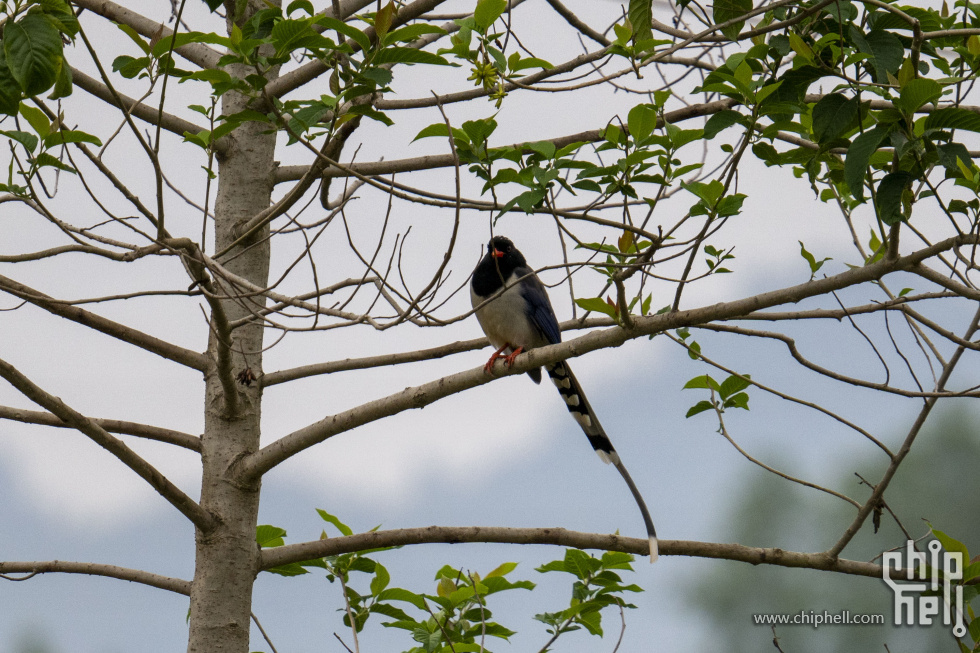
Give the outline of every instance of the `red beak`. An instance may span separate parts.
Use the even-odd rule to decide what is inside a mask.
[[[504,256],[504,252],[500,251],[501,250],[494,249],[491,254],[494,258],[501,258]]]

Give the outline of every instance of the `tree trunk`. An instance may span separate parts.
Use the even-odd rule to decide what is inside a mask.
[[[203,475],[200,505],[217,518],[212,533],[197,532],[195,571],[190,604],[189,653],[248,653],[252,591],[257,570],[258,550],[255,538],[261,483],[242,484],[235,471],[236,462],[259,448],[262,391],[259,384],[237,384],[237,412],[230,414],[218,368],[220,338],[212,324],[206,379],[205,427],[202,442]],[[265,124],[250,122],[238,127],[229,137],[219,161],[218,189],[215,207],[215,251],[221,251],[236,240],[240,225],[271,204],[276,137]],[[230,252],[224,260],[227,269],[259,286],[267,285],[270,255],[267,226]],[[231,372],[234,376],[249,368],[257,379],[261,376],[263,328],[258,322],[239,327],[231,335]],[[228,322],[243,318],[263,305],[263,298],[248,297],[220,301]],[[237,93],[226,93],[222,99],[222,112],[227,115],[246,109],[250,100]],[[232,65],[226,70],[241,77],[255,72],[254,68]],[[252,2],[246,12],[246,17],[264,4]],[[268,78],[277,77],[278,69],[269,72]]]

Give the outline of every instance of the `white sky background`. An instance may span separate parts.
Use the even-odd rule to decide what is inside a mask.
[[[292,543],[317,537],[321,527],[313,508],[327,508],[359,529],[437,524],[551,526],[641,536],[643,524],[618,474],[599,463],[549,383],[538,387],[524,377],[511,377],[335,437],[284,463],[265,478],[261,521],[286,527]],[[0,421],[0,559],[72,559],[105,562],[191,578],[193,547],[190,529],[178,514],[130,471],[79,433]],[[708,414],[685,421],[684,412],[703,396],[680,388],[690,377],[709,371],[662,337],[592,353],[572,364],[643,493],[663,538],[728,541],[722,527],[735,500],[731,488],[755,470],[718,436]],[[202,378],[155,356],[30,307],[0,314],[0,354],[44,388],[86,415],[132,420],[200,433]],[[186,641],[186,599],[112,580],[45,577],[14,585],[0,583],[0,653],[10,653],[23,632],[41,632],[57,651],[180,650]],[[815,199],[806,182],[746,158],[739,189],[749,195],[737,224],[712,245],[736,248],[732,275],[718,275],[685,290],[685,306],[701,306],[807,280],[797,239],[819,258],[833,256],[822,272],[833,274],[858,261],[841,218]],[[726,415],[734,436],[755,455],[817,482],[835,477],[848,457],[871,455],[873,447],[837,424],[754,391],[751,412]],[[336,411],[484,363],[488,349],[424,363],[316,377],[266,389],[263,409],[264,444]],[[697,333],[706,354],[759,380],[835,408],[895,444],[916,405],[832,386],[788,363],[784,349]],[[31,264],[0,265],[0,273],[59,298],[89,296],[146,288],[186,288],[188,279],[176,259],[148,259],[125,266],[73,255]],[[494,145],[549,138],[599,127],[643,100],[640,96],[590,90],[578,95],[513,93],[499,113]],[[320,579],[261,578],[255,608],[281,651],[340,650],[331,633],[342,628],[333,611],[338,590]],[[266,372],[322,361],[415,349],[481,336],[474,318],[443,329],[396,328],[379,334],[368,327],[290,336],[265,355]],[[665,558],[652,569],[641,560],[634,580],[646,589],[630,618],[624,650],[637,650],[652,637],[681,649],[700,642],[697,616],[675,600],[680,587],[700,562]],[[561,549],[439,546],[390,553],[394,582],[420,590],[444,561],[486,571],[505,560],[521,559],[520,577],[539,581],[532,566],[561,555]],[[207,328],[196,298],[110,302],[89,309],[194,350],[205,348]],[[452,228],[451,212],[395,201],[385,254],[391,253],[391,235],[412,228],[404,254],[409,281],[418,290],[436,269]],[[394,113],[394,128],[367,121],[357,133],[360,162],[446,152],[440,138],[408,144],[421,127],[442,120],[435,108]],[[805,354],[844,373],[872,369],[873,355],[855,332],[836,323],[793,326]],[[564,24],[543,2],[529,2],[514,12],[522,43],[554,64],[579,54],[577,42],[555,37],[554,26]],[[534,267],[559,263],[561,254],[550,217],[509,214],[495,231],[512,237]],[[0,253],[31,251],[57,243],[55,230],[33,214],[0,205]],[[467,70],[417,66],[396,72],[395,91],[404,99],[468,88]],[[192,495],[198,491],[200,468],[195,454],[126,437],[128,443]],[[169,138],[162,151],[169,179],[198,201],[204,196],[201,151]],[[489,235],[488,215],[465,212],[448,287],[464,283]],[[107,159],[148,204],[154,202],[151,169],[127,137],[109,149]],[[322,285],[351,275],[342,227],[337,221],[313,248]],[[361,192],[349,213],[355,239],[370,249],[385,208],[379,193]],[[135,54],[135,46],[101,19],[89,16],[83,23],[105,46],[104,65],[120,54]],[[167,226],[175,234],[199,237],[200,214],[168,191]],[[73,224],[93,224],[103,218],[67,192],[75,180],[62,178],[63,191],[50,205]],[[606,27],[621,12],[618,3],[573,0],[566,3],[592,26]],[[205,87],[171,84],[169,111],[197,121],[181,104],[204,103]],[[76,89],[67,118],[86,130],[103,105]],[[451,168],[401,178],[405,183],[452,193]],[[445,108],[453,125],[494,113],[492,103],[480,101]],[[541,647],[543,630],[519,620],[503,623],[523,633],[515,651]],[[289,262],[303,243],[277,239],[272,277]],[[579,297],[600,290],[600,276],[586,270],[575,277]],[[550,290],[560,320],[572,317],[566,285]],[[169,2],[129,2],[159,21],[168,19]],[[302,264],[280,292],[307,291],[310,277]],[[37,409],[5,384],[0,384],[0,404]],[[308,163],[307,152],[296,147],[280,151],[282,165]],[[470,309],[465,290],[442,311],[447,317]],[[671,302],[673,289],[654,284],[654,309]],[[579,635],[565,650],[590,650],[595,642]],[[93,75],[84,52],[75,50],[70,62]],[[205,13],[203,3],[188,1],[191,25]],[[671,202],[664,224],[690,204]],[[478,196],[479,186],[464,177],[464,196]],[[121,198],[109,202],[125,216],[133,212]],[[116,125],[109,121],[93,131],[104,139]],[[546,284],[561,280],[559,272],[544,273]],[[834,329],[833,349],[819,337]],[[548,609],[566,600],[563,587]],[[252,650],[268,650],[254,635]]]

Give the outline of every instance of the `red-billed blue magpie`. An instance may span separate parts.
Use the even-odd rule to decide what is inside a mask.
[[[495,236],[488,243],[487,252],[474,271],[471,282],[471,299],[479,322],[495,351],[485,366],[486,373],[492,373],[493,364],[502,356],[509,367],[519,354],[531,349],[561,342],[561,334],[555,314],[544,286],[509,239],[502,236]],[[654,526],[644,501],[567,363],[561,361],[544,367],[563,398],[572,417],[578,422],[602,462],[612,463],[623,477],[641,511],[648,535],[651,563],[658,557],[658,545]],[[541,369],[527,371],[536,384],[541,382]]]

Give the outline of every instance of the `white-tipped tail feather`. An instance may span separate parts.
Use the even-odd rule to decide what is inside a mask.
[[[648,539],[649,543],[649,555],[651,564],[655,563],[658,559],[659,555],[658,538],[654,535],[649,535]]]

